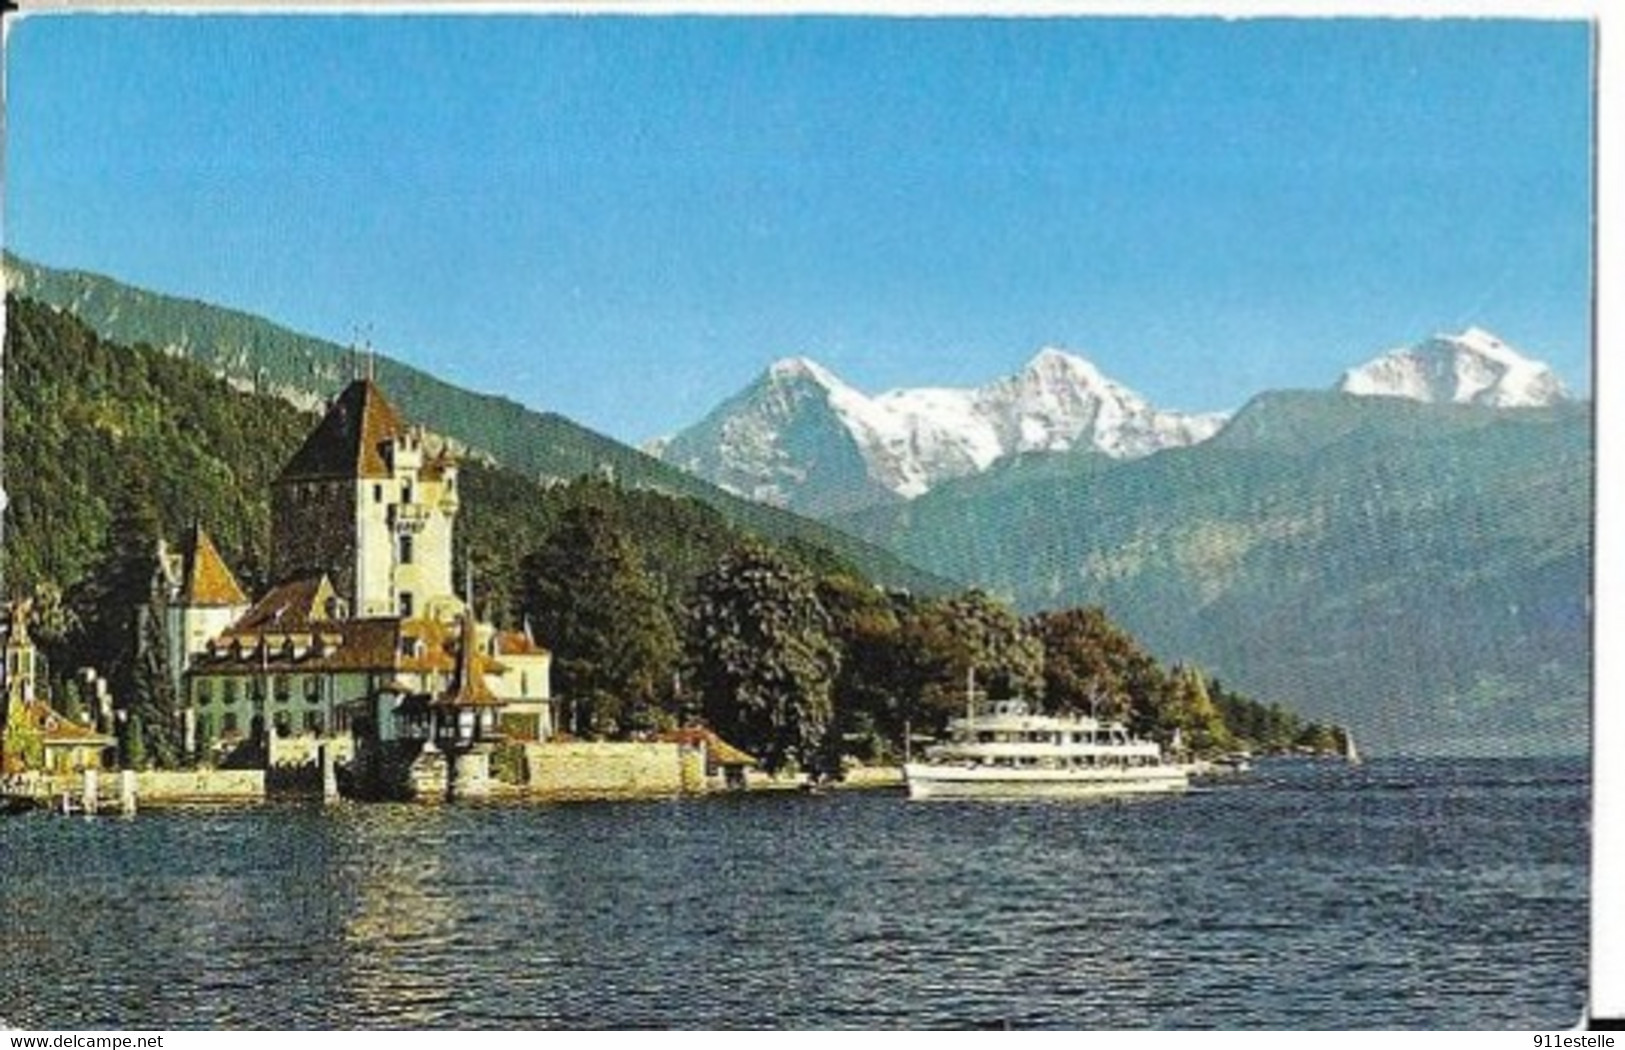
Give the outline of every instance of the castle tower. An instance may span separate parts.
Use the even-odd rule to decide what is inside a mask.
[[[407,426],[371,379],[357,379],[344,390],[277,479],[273,488],[271,570],[278,581],[321,572],[328,573],[349,617],[452,617],[461,609],[452,587],[452,531],[457,508],[456,465],[448,453],[426,450],[421,432]]]

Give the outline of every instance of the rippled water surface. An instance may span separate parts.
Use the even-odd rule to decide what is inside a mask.
[[[1585,763],[1475,761],[1419,764],[1375,761],[1361,767],[1266,762],[1249,778],[1182,798],[1076,803],[910,803],[894,792],[754,796],[659,802],[471,807],[269,805],[239,810],[146,812],[135,818],[0,817],[0,1017],[26,1027],[923,1027],[1571,1027],[1583,1011],[1587,947],[1588,786]]]

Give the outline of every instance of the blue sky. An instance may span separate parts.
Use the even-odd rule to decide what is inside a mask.
[[[142,286],[246,309],[342,343],[364,326],[379,349],[464,385],[563,413],[624,440],[639,441],[692,422],[780,355],[810,354],[861,388],[980,382],[1015,370],[1044,344],[1073,348],[1161,406],[1191,410],[1232,409],[1261,388],[1328,386],[1346,366],[1433,333],[1480,325],[1552,364],[1573,390],[1590,390],[1591,30],[1581,21],[751,18],[552,16],[32,16],[13,26],[7,45],[6,246],[41,263],[99,271]]]

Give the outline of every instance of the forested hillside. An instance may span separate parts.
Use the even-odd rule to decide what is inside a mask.
[[[569,700],[569,729],[587,735],[625,735],[701,714],[769,762],[831,768],[839,751],[895,756],[906,732],[934,733],[963,702],[960,684],[973,666],[994,695],[1026,695],[1053,709],[1080,709],[1099,702],[1146,733],[1168,740],[1176,729],[1202,749],[1329,742],[1325,732],[1226,690],[1193,667],[1163,667],[1096,609],[1026,619],[978,592],[936,597],[879,587],[843,555],[798,538],[777,541],[746,532],[704,503],[589,475],[546,485],[491,465],[466,464],[456,542],[475,569],[475,599],[483,613],[512,626],[528,625],[555,654],[555,692]],[[267,584],[269,485],[317,419],[276,398],[239,392],[197,365],[154,350],[107,343],[73,317],[26,299],[9,299],[4,390],[7,488],[6,595],[33,595],[42,618],[35,628],[60,687],[79,665],[106,672],[122,700],[141,693],[143,668],[133,664],[132,610],[148,600],[157,542],[179,540],[195,521],[206,526],[251,593]]]

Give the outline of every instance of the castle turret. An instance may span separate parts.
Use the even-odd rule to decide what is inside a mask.
[[[206,650],[209,641],[228,627],[249,608],[250,603],[240,584],[220,555],[201,523],[195,524],[180,555],[180,571],[164,607],[165,625],[170,667],[177,695],[182,695],[182,677],[195,657]],[[160,552],[160,563],[166,561]]]

